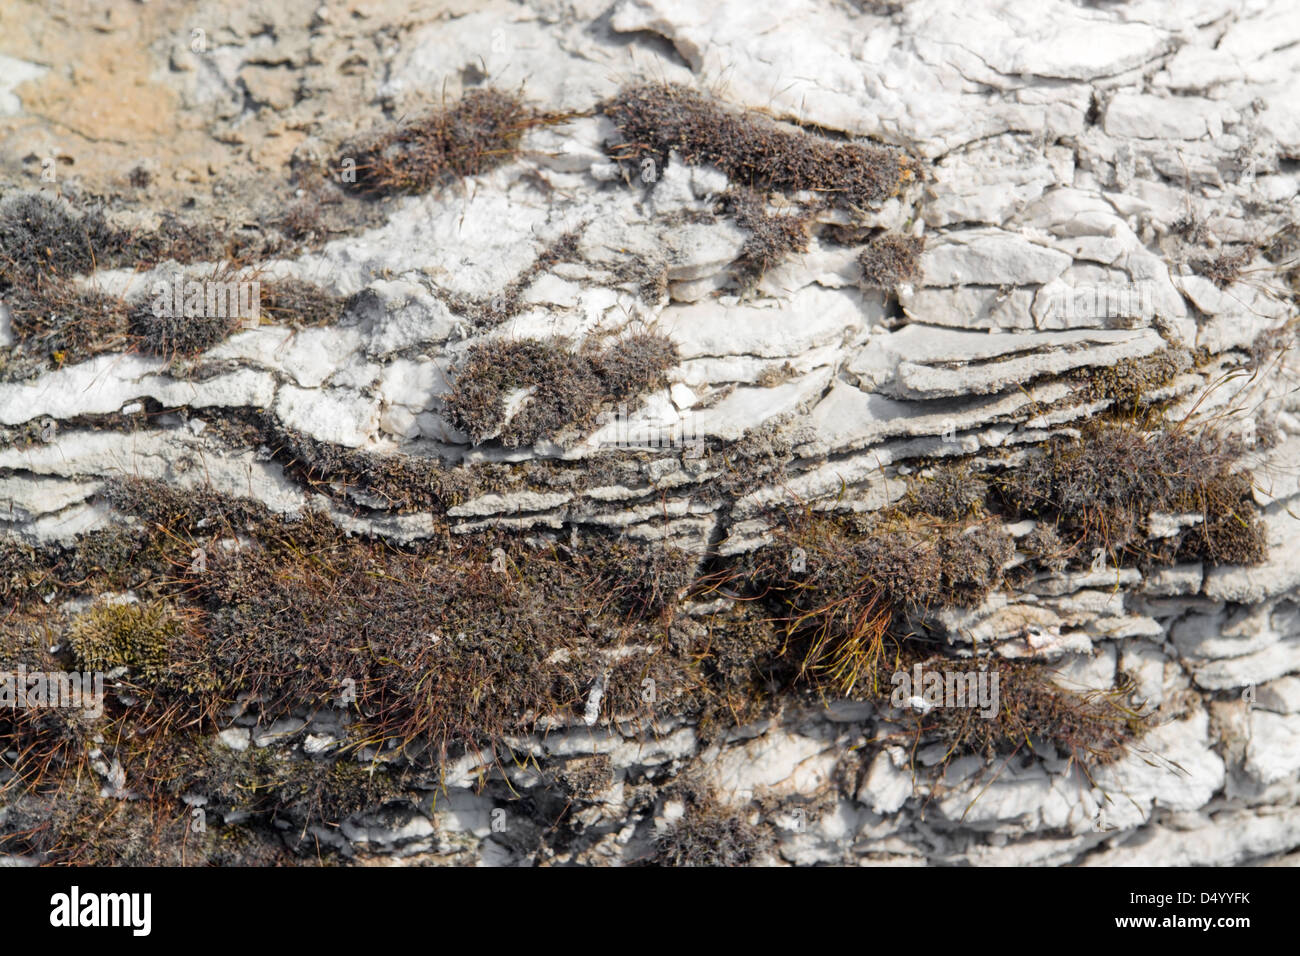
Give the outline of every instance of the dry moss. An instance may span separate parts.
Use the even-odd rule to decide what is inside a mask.
[[[187,298],[184,309],[163,308],[156,297],[147,297],[130,311],[131,330],[142,350],[169,359],[192,357],[215,346],[244,325],[246,320],[238,314],[239,309],[223,299],[219,308],[214,303],[192,301],[188,293],[192,281],[205,297],[215,283],[222,289],[233,289],[241,279],[233,267],[218,266],[205,278],[186,281]]]
[[[883,515],[857,530],[842,518],[797,514],[774,534],[774,542],[743,560],[739,568],[725,572],[725,578],[761,603],[786,642],[786,652],[796,657],[800,677],[835,693],[882,693],[886,661],[895,656],[931,610],[945,606],[974,606],[1002,581],[1002,569],[1014,552],[1010,539],[996,523],[959,523],[907,518],[896,513]]]
[[[452,391],[443,399],[448,421],[478,444],[494,438],[507,446],[528,445],[558,436],[563,430],[589,426],[602,402],[629,400],[662,382],[663,372],[676,361],[676,351],[671,341],[650,332],[623,339],[601,351],[570,352],[562,340],[499,340],[472,348],[457,374]],[[506,397],[518,390],[531,390],[523,403],[507,421]]]
[[[701,558],[669,545],[635,544],[626,541],[602,542],[594,550],[591,560],[597,591],[632,620],[645,620],[663,617],[677,607],[680,598],[693,582]]]
[[[613,400],[629,398],[642,392],[657,389],[667,384],[665,372],[677,362],[679,356],[675,345],[670,339],[658,334],[644,331],[630,333],[615,340],[605,349],[591,357],[592,366],[602,385],[604,397]]]
[[[656,839],[654,856],[648,861],[651,865],[674,867],[731,867],[749,865],[773,843],[771,832],[750,822],[747,809],[735,810],[723,807],[708,791],[683,787],[679,792],[685,805],[685,813],[668,830]]]
[[[534,111],[517,95],[486,87],[468,90],[452,107],[431,110],[397,127],[383,130],[344,148],[344,159],[355,159],[356,187],[366,193],[426,192],[448,184],[458,178],[479,175],[512,160],[518,153],[525,130],[558,118]]]
[[[299,327],[324,325],[336,321],[343,311],[346,299],[310,282],[293,278],[270,281],[261,285],[262,302],[261,309],[273,322],[279,322]]]
[[[1061,539],[1054,525],[1039,521],[1035,526],[1019,543],[1021,548],[1036,560],[1040,566],[1052,572],[1064,571],[1068,564],[1069,550]]]
[[[187,809],[164,801],[127,801],[99,795],[93,778],[87,777],[56,792],[26,798],[11,805],[0,828],[0,851],[28,856],[45,863],[86,866],[175,866],[208,862],[204,838],[191,832]]]
[[[17,285],[4,294],[3,301],[9,311],[17,349],[34,360],[59,366],[78,363],[99,354],[130,349],[138,342],[128,319],[128,306],[121,298],[90,289],[81,288],[63,279],[46,279],[31,285]]]
[[[1075,380],[1082,382],[1084,387],[1079,397],[1088,402],[1110,400],[1113,410],[1121,414],[1135,414],[1149,402],[1148,393],[1167,386],[1180,374],[1188,370],[1192,364],[1191,355],[1185,349],[1167,348],[1146,357],[1124,359],[1109,366],[1084,369],[1075,374]]]
[[[983,512],[988,492],[988,485],[985,479],[973,470],[969,462],[964,461],[953,464],[940,464],[910,483],[904,496],[898,507],[901,513],[915,515],[929,515],[936,518],[957,521],[970,517],[977,517]]]
[[[55,278],[90,273],[97,265],[112,265],[121,261],[131,244],[129,236],[109,224],[101,211],[92,209],[79,215],[66,203],[40,193],[23,193],[6,201],[0,208],[0,290],[11,285],[33,285]]]
[[[453,745],[487,744],[548,714],[580,713],[592,686],[605,674],[607,707],[640,701],[642,667],[613,668],[599,651],[606,643],[606,628],[620,618],[602,610],[602,596],[590,573],[557,553],[531,552],[503,539],[409,555],[360,542],[339,541],[326,551],[299,555],[292,541],[210,560],[208,570],[194,581],[207,624],[176,669],[186,688],[198,689],[190,706],[210,710],[241,695],[252,695],[265,722],[302,707],[337,705],[347,677],[356,696],[355,710],[371,738],[423,742],[442,752]],[[655,671],[665,690],[684,681]]]
[[[273,747],[253,747],[237,752],[212,739],[185,738],[138,751],[127,760],[128,771],[134,779],[153,779],[159,788],[179,798],[190,794],[205,797],[207,810],[215,815],[252,814],[266,824],[287,823],[297,828],[339,825],[348,817],[395,802],[409,801],[414,786],[410,770],[378,762],[359,762],[347,754],[315,758]]]
[[[310,708],[338,706],[348,677],[356,692],[355,710],[376,739],[423,740],[439,747],[488,741],[546,714],[581,711],[598,677],[605,681],[605,705],[612,714],[644,710],[643,681],[653,679],[663,705],[699,683],[689,660],[674,653],[615,654],[609,638],[630,623],[661,618],[693,576],[693,560],[681,552],[615,541],[593,542],[592,557],[558,548],[535,550],[508,536],[430,545],[407,552],[344,535],[321,515],[276,516],[257,504],[125,478],[110,485],[105,498],[144,521],[159,541],[174,542],[167,594],[198,616],[191,627],[161,605],[124,605],[94,609],[78,621],[70,642],[84,666],[133,668],[149,680],[136,690],[138,713],[167,714],[167,721],[213,721],[239,698],[252,699],[264,723]],[[213,539],[238,536],[252,543],[234,551],[215,545]],[[190,561],[193,547],[203,548],[204,562]]]
[[[1195,258],[1191,263],[1192,268],[1199,274],[1209,279],[1221,288],[1225,288],[1237,282],[1255,257],[1256,249],[1251,246],[1235,252],[1223,252],[1212,256]]]
[[[774,213],[769,211],[767,201],[752,189],[741,187],[730,190],[723,198],[724,207],[749,234],[736,265],[743,285],[752,286],[772,267],[786,260],[791,254],[806,251],[809,240],[810,212],[800,209]]]
[[[732,109],[704,94],[678,84],[647,82],[628,86],[598,107],[613,122],[620,139],[609,147],[610,154],[638,178],[646,169],[665,170],[671,152],[676,152],[687,165],[716,165],[735,183],[766,193],[774,189],[790,194],[809,191],[829,204],[852,209],[870,210],[897,192],[916,173],[913,162],[896,151],[860,143],[839,142],[799,129],[783,126],[760,114]]]
[[[1167,562],[1175,556],[1190,560],[1201,559],[1214,563],[1257,563],[1266,555],[1263,527],[1250,494],[1250,474],[1233,470],[1239,448],[1208,433],[1192,435],[1182,431],[1147,432],[1121,424],[1104,424],[1089,429],[1081,438],[1054,441],[1038,456],[998,478],[996,486],[1006,509],[1014,515],[1052,522],[1069,547],[1086,552],[1089,559],[1095,548],[1102,548],[1118,563],[1127,557]],[[1204,524],[1154,552],[1145,546],[1145,522],[1151,512],[1202,515]]]
[[[865,285],[889,290],[902,283],[914,282],[921,278],[920,257],[924,249],[924,238],[908,236],[895,233],[883,233],[870,241],[859,254],[858,259]]]
[[[891,696],[892,675],[920,663],[931,669],[997,667],[1001,681],[1000,709],[989,718],[970,708],[936,710],[920,715],[905,711],[904,720],[922,739],[947,742],[950,756],[961,753],[1008,753],[1033,740],[1048,740],[1086,764],[1103,763],[1120,755],[1143,728],[1126,704],[1125,692],[1088,696],[1070,694],[1051,682],[1050,673],[1037,663],[976,662],[935,657],[928,633],[928,612],[944,606],[976,606],[999,584],[1015,550],[1011,539],[997,522],[917,520],[894,510],[855,529],[851,521],[827,516],[797,515],[776,533],[774,543],[713,578],[713,586],[739,591],[746,604],[738,617],[734,611],[716,621],[717,646],[708,663],[753,696],[756,682],[789,679],[829,694],[863,697],[885,707]],[[727,646],[737,640],[749,646],[733,653]],[[764,635],[763,626],[774,629],[778,645]]]
[[[954,669],[984,671],[998,676],[996,713],[987,717],[974,707],[937,706],[921,715],[911,711],[904,721],[924,739],[945,743],[950,756],[976,754],[989,759],[1046,742],[1087,768],[1112,762],[1127,752],[1133,740],[1145,731],[1145,723],[1130,705],[1126,688],[1083,694],[1072,692],[1052,682],[1052,671],[1041,664],[1001,660],[974,662],[931,657],[921,663],[922,672]],[[902,660],[900,670],[909,670],[912,664]]]

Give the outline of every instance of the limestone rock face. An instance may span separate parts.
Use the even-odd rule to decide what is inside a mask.
[[[413,662],[444,688],[465,660],[448,650],[496,636],[567,695],[504,701],[490,733],[357,744],[366,715],[318,695],[275,711],[255,690],[223,700],[185,742],[213,765],[171,795],[205,809],[208,829],[246,827],[270,856],[311,832],[312,851],[467,863],[684,861],[688,836],[724,818],[745,843],[727,863],[1228,865],[1287,857],[1300,845],[1300,395],[1294,349],[1300,22],[1288,0],[1076,4],[1062,0],[868,0],[328,3],[210,3],[182,38],[158,2],[68,29],[34,19],[0,44],[0,209],[36,194],[146,238],[179,216],[199,254],[131,248],[54,275],[38,254],[0,273],[0,509],[6,666],[84,667],[106,607],[163,608],[179,634],[212,634],[256,603],[249,588],[203,583],[319,519],[339,540],[266,565],[288,604],[257,619],[279,640],[338,617],[329,639],[359,659],[380,632],[424,628]],[[945,521],[1002,530],[1007,540],[982,594],[907,612],[952,662],[1037,669],[1078,699],[1123,697],[1142,733],[1087,774],[1060,741],[955,752],[930,733],[929,702],[891,707],[888,693],[813,694],[785,669],[757,672],[761,639],[721,653],[722,620],[746,610],[734,573],[784,545],[789,520],[857,521],[869,542],[892,531],[928,484],[956,472],[974,496]],[[758,226],[733,213],[748,166],[686,162],[687,139],[652,168],[626,162],[604,103],[641,79],[693,88],[765,129],[892,150],[910,173],[871,208],[839,208],[832,194],[763,184],[761,224],[798,217],[800,239],[759,272],[748,270]],[[1065,538],[1058,556],[1034,544],[1070,524],[1064,503],[1010,505],[999,481],[1094,440],[1098,428],[1215,437],[1243,475],[1262,544],[1249,561],[1216,546],[1211,502],[1143,508],[1128,539]],[[428,191],[357,194],[355,146],[369,134],[488,87],[515,91],[553,118],[524,128],[517,150]],[[536,582],[524,554],[623,563],[653,610],[617,627],[587,608],[591,634],[541,647],[542,625],[512,637],[545,590],[475,630],[455,602],[485,581]],[[131,317],[78,353],[67,323],[99,335],[98,305],[24,304],[25,289],[98,291],[135,316],[174,275],[217,276],[222,264],[261,289],[261,314],[192,349],[148,348]],[[96,768],[96,794],[129,831],[150,781],[103,727],[88,727],[60,759]],[[443,557],[458,569],[390,612],[376,602],[403,559],[348,576],[336,556],[361,547]],[[17,786],[0,792],[0,852],[31,862],[64,852],[16,839],[41,799]],[[863,272],[873,239],[923,239],[914,274],[882,284]],[[146,544],[119,568],[86,544],[123,533],[156,543],[159,527],[186,538],[180,572]],[[107,657],[107,719],[134,720],[145,662]],[[279,530],[260,541],[250,523],[177,517],[203,498],[253,500]],[[699,661],[702,704],[662,706],[664,660]],[[379,764],[393,787],[357,783],[304,811],[310,781]],[[229,761],[267,782],[283,805],[230,802]],[[179,492],[178,504],[146,514],[122,505],[124,480]],[[640,378],[627,349],[637,335],[666,338],[672,355]],[[468,384],[475,363],[496,371],[480,433]],[[768,698],[722,722],[717,702],[752,685]],[[285,290],[302,286],[328,305],[313,319]],[[509,366],[532,339],[539,345],[530,378]],[[603,579],[587,596],[616,602],[629,588]],[[478,695],[450,723],[474,732]],[[661,571],[661,555],[689,564],[680,580]]]

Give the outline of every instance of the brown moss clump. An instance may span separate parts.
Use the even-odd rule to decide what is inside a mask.
[[[24,193],[7,201],[0,208],[0,290],[11,285],[34,285],[43,280],[92,272],[97,265],[112,265],[121,261],[131,242],[129,237],[109,224],[102,212],[92,209],[78,215],[64,202],[39,193]]]
[[[194,317],[158,315],[147,304],[132,311],[132,330],[145,350],[151,354],[170,359],[192,357],[217,345],[241,326],[241,320],[236,318],[213,316],[200,316]]]
[[[292,242],[301,244],[308,248],[314,248],[327,239],[334,230],[325,214],[325,208],[338,203],[338,193],[331,194],[323,183],[314,183],[304,194],[288,202],[273,223],[276,228]]]
[[[642,392],[662,387],[667,384],[665,372],[677,362],[679,356],[675,344],[669,339],[653,332],[633,332],[617,339],[602,351],[592,356],[592,366],[600,380],[606,396],[611,399],[627,398]]]
[[[3,295],[3,301],[9,311],[17,349],[34,359],[51,362],[56,366],[78,363],[99,354],[133,348],[137,341],[128,319],[128,306],[121,298],[90,289],[81,288],[61,279],[44,279],[34,284],[15,286]]]
[[[942,574],[941,583],[946,601],[953,605],[971,607],[979,605],[994,587],[1001,583],[1003,567],[1014,554],[1012,540],[998,523],[979,523],[958,532],[940,536],[938,544],[940,565]]]
[[[762,600],[744,600],[707,618],[707,631],[695,645],[717,699],[700,717],[701,734],[706,734],[713,727],[722,730],[770,716],[783,705],[776,691],[795,687],[799,676],[799,662],[787,646],[790,637]]]
[[[516,157],[525,130],[557,119],[533,110],[517,95],[487,87],[468,90],[459,102],[450,107],[434,109],[395,128],[385,130],[344,149],[345,159],[355,159],[356,188],[369,193],[428,192],[461,177],[476,176],[506,163]]]
[[[588,362],[559,343],[529,339],[518,341],[500,341],[474,347],[458,373],[452,392],[443,398],[448,421],[477,444],[498,437],[506,446],[529,445],[548,437],[565,425],[589,422],[600,398],[600,382]],[[517,389],[534,389],[525,406],[507,425],[506,395]]]
[[[933,468],[929,474],[909,483],[908,489],[897,507],[902,514],[929,515],[936,518],[957,521],[970,517],[977,517],[983,512],[988,491],[987,481],[972,469],[969,463],[964,461],[954,464],[941,464]]]
[[[1234,472],[1206,483],[1204,490],[1204,522],[1187,530],[1178,542],[1175,560],[1202,559],[1213,565],[1243,565],[1258,564],[1267,558],[1268,548],[1267,534],[1253,497],[1253,479],[1248,473]]]
[[[299,327],[324,325],[336,321],[342,313],[345,299],[313,283],[298,279],[288,278],[261,283],[261,310],[271,321],[289,324]]]
[[[657,544],[641,545],[623,541],[601,542],[592,559],[597,591],[602,597],[632,620],[646,620],[664,617],[675,608],[680,598],[693,582],[700,558],[675,547]]]
[[[1053,683],[1051,670],[1039,664],[1004,660],[976,662],[943,658],[930,658],[920,662],[922,671],[986,671],[985,682],[991,682],[993,673],[998,677],[996,713],[987,716],[973,706],[937,706],[921,715],[910,710],[904,721],[926,739],[946,743],[950,755],[976,754],[989,758],[1033,747],[1036,741],[1043,741],[1087,767],[1108,763],[1124,756],[1133,740],[1146,729],[1143,721],[1127,701],[1127,689],[1078,694]],[[913,666],[904,660],[898,669],[907,672]]]
[[[164,211],[157,229],[153,233],[139,235],[136,240],[136,265],[153,266],[169,261],[182,263],[225,261],[242,265],[262,261],[283,252],[284,241],[276,232],[263,230],[260,225],[203,220],[185,220],[172,211]]]
[[[773,841],[771,831],[748,822],[748,810],[734,810],[723,807],[709,792],[690,788],[682,788],[681,795],[686,808],[683,816],[655,841],[654,855],[648,862],[652,865],[674,867],[731,867],[748,865],[769,848]]]
[[[1252,247],[1248,247],[1234,253],[1223,252],[1213,256],[1193,259],[1190,265],[1197,273],[1209,279],[1222,288],[1226,288],[1239,280],[1245,270],[1255,258],[1256,250]]]
[[[472,348],[458,374],[452,391],[443,399],[448,421],[478,444],[494,437],[506,446],[528,445],[558,436],[563,429],[586,427],[592,422],[602,401],[629,400],[662,382],[663,373],[676,361],[676,350],[670,341],[651,332],[625,338],[602,351],[570,352],[563,341],[526,340],[493,342]],[[532,391],[507,423],[506,397],[512,392],[523,389]]]
[[[798,655],[800,676],[840,693],[881,693],[884,663],[898,652],[930,610],[945,606],[975,606],[1002,581],[1002,569],[1014,553],[1011,540],[996,523],[967,524],[906,518],[887,514],[856,531],[840,518],[798,515],[775,534],[775,542],[749,557],[734,579],[763,604],[776,628],[784,634],[789,651]]]
[[[787,259],[791,254],[806,251],[808,244],[811,213],[801,209],[791,212],[773,213],[768,211],[767,201],[752,189],[740,187],[729,191],[723,200],[725,206],[741,227],[749,232],[737,264],[742,284],[752,286],[772,267]]]
[[[251,289],[241,288],[241,284],[255,281],[242,277],[234,266],[221,265],[213,268],[210,274],[201,278],[172,278],[174,283],[185,282],[182,308],[177,309],[172,299],[172,286],[139,302],[130,313],[132,331],[144,351],[170,359],[192,357],[215,346],[244,325],[252,316],[240,316],[241,306],[247,305],[260,310],[261,301],[244,303],[245,296],[254,288],[260,297],[260,282]]]
[[[1054,526],[1045,522],[1038,522],[1032,530],[1019,541],[1020,547],[1048,571],[1057,572],[1064,571],[1068,564],[1069,550],[1061,539]]]
[[[616,126],[620,139],[609,147],[609,153],[636,177],[649,168],[656,174],[667,166],[670,151],[675,151],[687,165],[716,165],[735,183],[766,192],[777,189],[787,194],[810,191],[832,206],[863,210],[872,209],[897,192],[915,174],[914,163],[896,151],[860,143],[838,142],[812,133],[783,126],[761,114],[734,110],[701,93],[679,84],[646,82],[628,86],[598,107]]]
[[[33,596],[43,581],[50,577],[51,571],[41,566],[43,551],[5,534],[0,540],[0,598],[8,605],[17,606],[20,602]]]
[[[198,616],[193,626],[180,626],[175,615],[155,605],[105,608],[88,613],[71,642],[79,659],[93,665],[138,667],[149,685],[137,687],[139,710],[199,721],[214,719],[243,696],[266,723],[308,708],[339,706],[346,677],[353,681],[356,709],[378,739],[424,740],[441,746],[488,740],[541,716],[583,706],[598,677],[605,681],[605,705],[613,714],[644,711],[643,680],[654,679],[660,704],[692,689],[691,667],[676,655],[640,652],[606,657],[603,650],[625,624],[663,616],[693,574],[693,561],[684,553],[611,541],[593,545],[594,559],[564,549],[532,550],[507,537],[426,546],[413,553],[345,536],[323,515],[275,516],[257,504],[125,478],[111,485],[106,497],[155,528],[158,538],[176,543],[168,594]],[[233,552],[212,542],[237,536],[253,542]],[[648,572],[636,581],[614,565],[622,563]],[[204,562],[190,561],[195,546],[203,548]]]
[[[329,547],[301,553],[286,529],[283,541],[234,555],[211,555],[206,573],[192,576],[207,626],[173,659],[174,701],[187,701],[186,710],[214,714],[241,696],[252,698],[264,723],[304,708],[340,706],[345,688],[356,694],[353,704],[368,739],[424,743],[440,754],[451,747],[481,745],[524,730],[541,716],[582,713],[592,687],[604,680],[606,708],[643,710],[642,681],[651,676],[666,702],[675,688],[689,688],[693,680],[666,656],[627,655],[615,665],[601,651],[621,616],[607,613],[591,572],[555,553],[529,552],[504,539],[410,554],[340,538]]]
[[[883,233],[870,241],[859,254],[858,259],[866,285],[889,290],[902,283],[914,282],[921,277],[920,256],[924,249],[924,238],[908,236],[895,233]]]
[[[270,453],[287,471],[330,498],[341,499],[363,497],[370,507],[398,512],[427,511],[441,513],[483,490],[474,475],[465,468],[448,468],[441,460],[397,453],[384,454],[332,445],[284,427],[269,414],[262,421],[259,431]]]
[[[381,762],[358,762],[349,754],[314,758],[272,747],[252,747],[236,752],[209,738],[186,738],[158,743],[132,754],[126,764],[129,776],[138,780],[152,779],[160,789],[178,798],[190,794],[206,797],[206,809],[213,815],[251,814],[267,824],[287,823],[295,827],[336,826],[353,815],[410,799],[412,779],[411,771]]]
[[[1125,694],[1075,696],[1052,683],[1042,665],[950,659],[936,656],[927,612],[944,606],[976,606],[1001,582],[1003,570],[1013,557],[1013,542],[997,522],[969,523],[903,519],[896,513],[883,515],[860,531],[838,518],[802,515],[777,533],[775,543],[748,558],[744,571],[726,578],[728,588],[739,588],[751,609],[741,619],[760,613],[781,638],[780,652],[764,661],[760,652],[750,660],[763,663],[765,681],[788,674],[818,692],[864,698],[882,707],[894,703],[893,676],[921,663],[926,670],[986,670],[996,667],[1001,683],[997,713],[983,715],[969,707],[938,709],[921,714],[904,707],[901,719],[923,739],[947,742],[950,754],[1011,752],[1034,740],[1047,740],[1086,763],[1104,762],[1118,756],[1142,728],[1124,702]],[[742,666],[733,679],[753,679]],[[731,623],[723,621],[724,641]]]
[[[1083,549],[1090,558],[1093,548],[1103,548],[1117,563],[1130,556],[1165,563],[1175,558],[1223,563],[1256,563],[1266,556],[1263,527],[1250,494],[1252,480],[1248,473],[1233,471],[1239,448],[1206,432],[1195,436],[1183,431],[1147,432],[1120,424],[1106,424],[1089,429],[1081,438],[1052,441],[1040,455],[998,478],[996,485],[1004,505],[1014,515],[1050,521],[1070,547]],[[1144,525],[1151,512],[1202,515],[1203,524],[1157,552],[1144,546]]]
[[[67,768],[83,770],[98,727],[90,707],[17,706],[15,680],[11,675],[6,682],[4,703],[0,707],[0,798],[7,797],[7,791],[20,785],[47,785]],[[69,669],[67,664],[51,651],[53,629],[46,615],[23,614],[17,607],[6,607],[4,623],[0,628],[0,674],[13,675],[21,665],[30,673],[54,674]]]
[[[130,476],[120,476],[106,481],[101,492],[102,500],[119,513],[137,518],[145,525],[146,533],[154,535],[168,532],[189,534],[202,527],[242,533],[248,530],[258,530],[270,517],[265,507],[251,500],[228,497],[206,488],[182,488],[162,482]],[[188,548],[188,542],[182,540],[181,545]]]
[[[121,525],[79,534],[71,545],[63,546],[51,544],[33,547],[12,539],[0,538],[0,595],[11,608],[18,609],[41,606],[55,593],[63,597],[87,596],[93,598],[105,593],[131,590],[155,598],[172,568],[172,562],[180,559],[179,549],[146,529]]]
[[[209,863],[206,838],[191,832],[189,808],[160,800],[123,800],[100,795],[92,774],[79,780],[70,779],[67,785],[57,791],[25,795],[12,803],[0,824],[0,851],[28,856],[43,863],[88,866],[174,866]]]

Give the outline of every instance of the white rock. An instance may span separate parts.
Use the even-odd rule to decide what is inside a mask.
[[[1021,285],[1046,283],[1060,275],[1071,263],[1070,256],[1034,243],[1018,234],[993,230],[972,230],[948,234],[946,243],[929,245],[921,258],[921,266],[926,284],[938,286],[973,285]]]
[[[856,795],[857,800],[879,814],[892,814],[899,810],[913,793],[914,784],[910,773],[905,770],[905,755],[900,752],[896,754],[884,750],[876,755],[866,776]]]
[[[240,752],[247,750],[250,743],[250,733],[247,728],[237,727],[231,727],[222,731],[217,735],[220,742],[230,749]]]
[[[1261,783],[1269,784],[1293,777],[1300,772],[1300,715],[1275,713],[1255,707],[1250,713],[1250,735],[1246,752],[1245,771]]]

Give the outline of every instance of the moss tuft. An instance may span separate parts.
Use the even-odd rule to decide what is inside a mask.
[[[1020,547],[1046,570],[1058,573],[1066,568],[1068,564],[1069,552],[1053,525],[1045,522],[1038,522],[1035,526],[1019,543]]]
[[[5,202],[0,208],[0,289],[10,285],[31,285],[57,277],[90,273],[97,265],[111,265],[117,262],[123,249],[130,244],[127,237],[109,224],[101,212],[94,209],[78,215],[64,202],[39,193],[24,193]]]
[[[1192,363],[1191,355],[1185,349],[1167,348],[1146,357],[1124,359],[1110,366],[1081,369],[1074,377],[1084,385],[1080,397],[1091,402],[1110,400],[1113,410],[1122,414],[1136,414],[1148,401],[1148,393],[1168,385],[1180,374],[1188,370]]]
[[[472,348],[457,375],[452,391],[443,400],[449,422],[477,444],[494,438],[507,446],[527,445],[557,437],[565,428],[581,428],[591,424],[602,401],[628,400],[662,383],[664,373],[676,360],[676,350],[670,340],[650,332],[624,338],[602,351],[569,352],[563,341],[525,340],[492,342]],[[526,389],[518,410],[507,420],[507,397]]]
[[[724,206],[735,219],[738,225],[749,233],[737,264],[742,285],[753,286],[769,269],[785,260],[793,253],[806,251],[808,244],[811,213],[804,210],[776,213],[769,212],[767,201],[754,190],[744,187],[730,189],[723,199]]]
[[[656,839],[654,855],[649,862],[654,865],[673,867],[730,867],[747,865],[761,855],[773,842],[770,832],[749,822],[747,810],[732,810],[721,806],[709,792],[685,788],[682,793],[685,809],[684,815]]]
[[[1253,247],[1248,247],[1234,253],[1224,252],[1212,256],[1193,259],[1191,263],[1193,270],[1223,288],[1230,286],[1240,279],[1244,271],[1254,259],[1256,251]]]
[[[379,132],[344,149],[344,158],[356,160],[356,188],[364,192],[381,194],[426,192],[448,184],[457,178],[479,175],[512,160],[517,155],[524,131],[549,119],[528,106],[518,95],[486,87],[468,90],[454,106],[432,110],[397,127]]]
[[[921,736],[947,744],[949,755],[976,754],[988,759],[1020,750],[1042,740],[1086,766],[1102,765],[1120,758],[1127,752],[1133,739],[1145,730],[1145,724],[1128,702],[1125,688],[1080,695],[1053,683],[1051,669],[1032,663],[1000,660],[982,663],[974,669],[997,674],[997,711],[988,717],[973,707],[937,706],[921,715],[911,711],[906,720]],[[968,673],[972,662],[932,658],[919,663],[923,672],[955,670]],[[899,667],[906,672],[907,661]]]
[[[862,210],[872,209],[897,192],[915,173],[914,162],[896,151],[860,143],[840,142],[780,124],[760,114],[732,109],[704,94],[678,84],[647,82],[628,86],[598,107],[615,125],[620,138],[608,150],[632,175],[646,179],[647,170],[654,177],[667,166],[670,152],[676,152],[687,165],[716,165],[736,184],[765,192],[776,189],[789,194],[811,191],[833,206]]]
[[[936,518],[955,521],[978,516],[983,512],[988,490],[988,483],[965,461],[954,464],[939,464],[920,479],[909,483],[908,489],[898,507],[901,513],[915,515],[929,515]]]
[[[337,321],[343,310],[345,299],[313,283],[298,279],[288,278],[261,283],[261,310],[274,322],[289,324],[299,327],[323,325]]]
[[[222,290],[223,299],[219,306],[210,299],[205,299],[201,307],[189,299],[191,282],[186,282],[187,299],[184,309],[163,308],[157,297],[148,297],[136,305],[130,313],[131,328],[141,348],[148,353],[170,359],[192,357],[215,346],[241,327],[247,319],[239,315],[238,303],[224,300],[225,290],[232,290],[241,279],[234,267],[223,265],[212,268],[211,274],[200,280],[195,280],[193,287],[207,297],[214,288]]]
[[[1256,563],[1266,556],[1262,524],[1250,494],[1252,480],[1247,473],[1232,470],[1239,448],[1207,433],[1196,436],[1180,431],[1147,432],[1121,424],[1105,424],[1090,428],[1081,438],[1051,441],[1043,453],[997,479],[996,487],[1008,512],[1052,522],[1069,547],[1091,554],[1099,547],[1118,562],[1126,555],[1168,562],[1176,555],[1189,560],[1203,559],[1213,563]],[[1181,534],[1176,548],[1154,553],[1145,547],[1145,524],[1150,513],[1198,514],[1204,519],[1201,527]]]
[[[128,350],[138,342],[128,319],[128,306],[121,298],[90,289],[81,288],[61,279],[47,279],[32,285],[18,285],[4,294],[3,301],[9,311],[16,349],[34,360],[59,366],[78,363],[102,353]]]
[[[907,236],[895,233],[884,233],[872,239],[859,254],[858,259],[865,285],[890,290],[902,283],[916,282],[921,276],[920,256],[924,249],[924,238]]]
[[[148,679],[155,677],[167,666],[170,651],[181,636],[183,625],[171,610],[163,603],[145,604],[103,604],[92,607],[75,620],[69,632],[69,645],[82,670],[107,672],[123,666]]]

